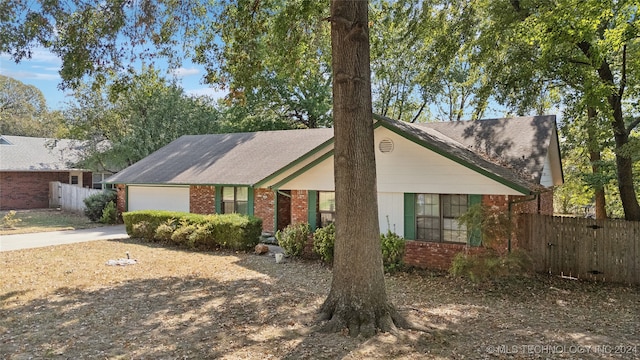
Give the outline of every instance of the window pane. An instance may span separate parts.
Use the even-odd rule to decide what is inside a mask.
[[[323,227],[335,222],[335,213],[331,212],[322,212],[320,216],[320,226]]]
[[[335,193],[333,192],[318,192],[319,202],[319,210],[322,211],[335,211]]]
[[[442,195],[443,207],[443,217],[450,218],[459,217],[467,211],[467,195]]]
[[[248,188],[246,187],[237,187],[236,190],[236,201],[248,201]]]
[[[245,201],[240,201],[236,202],[236,212],[240,214],[247,214],[248,209],[247,202]]]
[[[439,199],[438,195],[434,194],[418,194],[416,197],[416,215],[439,216]]]
[[[234,201],[234,187],[223,187],[222,192],[224,202],[225,201]]]
[[[234,202],[232,201],[224,201],[223,204],[223,213],[225,214],[229,214],[234,213]]]
[[[465,224],[461,224],[455,219],[443,219],[443,241],[450,242],[467,243],[467,233]]]
[[[440,241],[440,222],[439,218],[435,217],[416,217],[417,229],[417,239],[421,240],[432,241]]]

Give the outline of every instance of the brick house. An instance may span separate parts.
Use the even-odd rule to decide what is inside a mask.
[[[80,158],[82,151],[80,144],[76,141],[64,139],[53,139],[17,136],[0,135],[0,210],[9,210],[49,208],[49,182],[56,181],[67,184],[74,184],[81,187],[91,187],[93,183],[92,172],[74,165]]]
[[[380,232],[393,231],[407,239],[406,263],[415,266],[448,269],[452,256],[470,246],[480,246],[481,240],[457,225],[456,217],[474,203],[482,203],[507,211],[553,213],[553,187],[562,183],[563,179],[555,116],[543,116],[458,122],[410,124],[375,115],[375,138]],[[184,136],[110,178],[106,182],[118,185],[120,211],[159,209],[206,213],[242,212],[263,218],[263,231],[273,232],[293,223],[307,222],[314,229],[333,221],[335,212],[333,172],[333,129],[305,129],[248,133]]]

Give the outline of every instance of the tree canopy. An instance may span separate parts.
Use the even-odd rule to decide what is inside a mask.
[[[65,130],[62,121],[61,113],[56,112],[50,112],[47,107],[45,98],[41,91],[36,87],[32,85],[28,85],[9,77],[0,75],[0,134],[8,135],[38,137],[56,137],[65,135]]]

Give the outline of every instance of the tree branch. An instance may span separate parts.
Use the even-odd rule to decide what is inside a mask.
[[[630,123],[626,130],[627,136],[629,136],[631,132],[634,128],[640,124],[640,117],[638,117]]]

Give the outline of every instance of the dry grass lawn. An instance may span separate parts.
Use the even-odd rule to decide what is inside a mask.
[[[370,339],[352,338],[344,334],[327,334],[316,331],[315,312],[329,291],[331,270],[314,262],[292,261],[277,265],[272,257],[230,252],[198,253],[130,240],[122,241],[102,241],[0,253],[0,358],[9,359],[384,359],[557,359],[640,359],[640,288],[581,282],[542,276],[515,279],[478,285],[437,273],[403,273],[387,277],[388,293],[401,312],[414,321],[427,327],[428,331],[401,330],[394,334],[380,334]],[[107,260],[122,258],[127,250],[139,263],[129,266],[106,266]]]

